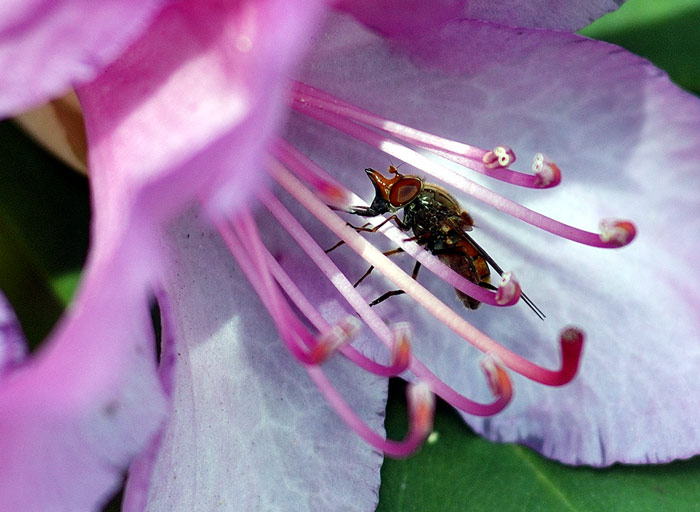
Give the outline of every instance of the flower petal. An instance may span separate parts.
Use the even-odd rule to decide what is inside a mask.
[[[575,31],[585,26],[604,14],[618,8],[625,0],[462,0],[353,0],[340,0],[334,5],[340,10],[351,14],[368,26],[390,37],[413,38],[427,32],[436,33],[448,22],[466,18],[493,22],[513,27],[545,28]]]
[[[489,419],[468,419],[471,425],[493,439],[522,442],[567,463],[662,462],[700,452],[700,427],[691,415],[700,405],[695,370],[700,364],[699,284],[694,266],[699,231],[700,183],[697,159],[700,143],[700,101],[673,86],[665,75],[645,61],[611,45],[563,33],[506,28],[479,22],[459,22],[432,39],[414,40],[404,57],[377,36],[337,18],[317,46],[303,80],[394,121],[487,148],[507,143],[524,159],[543,150],[558,163],[565,176],[559,188],[545,191],[524,190],[478,177],[474,179],[530,207],[580,227],[595,230],[598,219],[612,217],[632,218],[640,231],[632,246],[619,250],[593,249],[553,237],[469,199],[462,198],[478,226],[473,235],[504,268],[516,271],[526,292],[548,316],[543,324],[522,304],[511,310],[485,307],[463,315],[511,349],[549,368],[558,366],[558,331],[572,322],[585,328],[588,336],[582,367],[575,381],[562,389],[550,389],[515,376],[516,397],[506,412]],[[447,381],[470,396],[489,398],[475,361],[479,354],[401,297],[383,303],[381,313],[393,321],[410,318],[416,328],[414,351]],[[294,119],[287,134],[292,142],[368,199],[373,190],[361,169],[388,165],[389,157],[305,119]],[[451,289],[427,275],[419,279],[455,309],[461,308]],[[366,284],[384,292],[387,286],[378,280]],[[358,263],[348,272],[361,274],[363,265]]]
[[[86,0],[4,0],[0,8],[0,67],[3,71],[3,78],[0,82],[0,118],[45,101],[64,92],[73,84],[90,80],[145,29],[152,18],[162,7],[164,0],[108,0],[97,2]]]
[[[413,0],[339,0],[334,4],[337,9],[351,14],[364,24],[390,37],[405,37],[430,31],[438,31],[446,22],[462,17],[465,7],[465,0],[443,0],[439,1]]]
[[[26,341],[19,323],[11,306],[4,295],[0,291],[0,377],[10,371],[26,358],[27,348]]]
[[[60,511],[95,510],[120,486],[129,460],[142,450],[156,432],[165,414],[165,400],[155,372],[153,335],[143,283],[135,282],[125,258],[109,265],[89,267],[83,288],[70,314],[38,354],[0,379],[0,452],[3,456],[0,468],[0,510],[53,510]],[[121,283],[122,288],[113,287],[112,279]]]
[[[173,413],[161,439],[160,448],[132,468],[125,498],[126,510],[212,510],[216,508],[248,510],[341,510],[351,503],[355,510],[372,510],[376,505],[381,455],[373,451],[334,415],[301,367],[284,348],[263,306],[259,303],[216,232],[202,226],[200,218],[189,215],[179,220],[166,238],[172,259],[164,289],[169,302],[164,330],[171,325],[174,344],[162,357],[175,360],[172,396]],[[323,366],[365,420],[382,432],[386,390],[386,381],[363,373],[342,360],[332,359]]]
[[[468,0],[468,5],[464,13],[467,18],[494,22],[513,27],[543,28],[575,31],[587,25],[604,14],[620,7],[626,0],[502,0],[498,1],[488,0]]]
[[[91,176],[105,182],[98,185],[95,201],[100,205],[98,224],[115,227],[130,207],[144,208],[144,217],[156,223],[180,211],[193,200],[203,200],[215,211],[226,210],[245,198],[264,175],[258,167],[262,150],[283,114],[281,95],[289,71],[305,48],[314,23],[321,12],[316,0],[291,2],[280,0],[228,2],[190,0],[176,3],[164,10],[146,34],[96,80],[78,91],[85,115],[90,149]]]

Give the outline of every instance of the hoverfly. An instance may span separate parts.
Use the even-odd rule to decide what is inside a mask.
[[[387,177],[370,167],[365,170],[375,189],[375,197],[369,207],[351,207],[347,212],[366,217],[372,217],[387,213],[392,214],[383,223],[373,228],[360,227],[355,229],[362,231],[375,231],[392,219],[402,231],[412,231],[413,236],[405,241],[414,240],[437,257],[450,268],[473,283],[491,290],[497,290],[491,283],[491,267],[501,276],[504,271],[491,257],[468,233],[475,226],[472,217],[464,210],[453,196],[440,186],[425,182],[418,176],[401,174],[392,164],[387,171],[393,176]],[[459,300],[469,309],[477,309],[481,302],[456,289]],[[520,296],[539,318],[544,318],[544,314],[524,293]],[[384,294],[369,305],[375,305],[394,295],[402,294],[403,290],[395,290]],[[421,264],[417,261],[412,274],[416,278]],[[355,285],[359,284],[372,270],[371,266]],[[403,209],[403,219],[399,219],[397,213]],[[401,252],[400,248],[385,254]]]

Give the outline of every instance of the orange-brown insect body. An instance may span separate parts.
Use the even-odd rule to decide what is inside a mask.
[[[386,213],[395,213],[402,209],[404,213],[403,219],[396,223],[403,229],[412,231],[417,242],[439,258],[446,265],[467,279],[476,284],[490,288],[490,269],[482,251],[465,232],[472,230],[474,224],[471,217],[447,191],[437,185],[425,183],[420,177],[400,174],[392,165],[389,170],[392,175],[389,179],[372,169],[365,169],[375,188],[376,195],[370,208],[356,208],[351,212],[365,216],[374,216]],[[458,296],[467,308],[476,309],[481,303],[456,289]]]

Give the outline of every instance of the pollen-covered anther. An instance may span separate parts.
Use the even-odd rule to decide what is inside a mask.
[[[316,344],[311,350],[310,358],[314,363],[319,364],[324,361],[332,354],[356,335],[360,327],[359,321],[351,317],[346,317],[337,324],[333,326],[319,337]]]
[[[487,354],[481,359],[480,364],[483,370],[486,375],[489,386],[493,394],[497,396],[510,396],[512,393],[512,383],[505,369],[505,367],[495,355],[491,354]]]
[[[426,436],[432,431],[434,418],[435,404],[435,398],[427,384],[420,382],[416,384],[409,384],[407,391],[407,398],[409,407],[410,423],[411,432],[422,436]]]
[[[496,146],[493,150],[486,152],[482,158],[483,162],[488,169],[505,168],[515,162],[516,158],[512,149],[506,146]]]
[[[391,351],[391,362],[392,366],[401,366],[407,368],[410,362],[412,352],[411,351],[412,330],[409,324],[405,322],[399,322],[393,326],[392,331],[393,344]]]
[[[357,318],[353,316],[349,315],[338,322],[337,326],[341,328],[344,332],[348,339],[348,341],[353,339],[359,332],[363,325],[361,321]]]
[[[352,204],[352,197],[348,196],[345,189],[336,186],[327,182],[323,182],[316,188],[319,195],[326,203],[343,209]]]
[[[497,289],[495,297],[496,303],[503,306],[504,305],[514,304],[519,298],[521,294],[521,288],[515,276],[512,272],[504,272],[501,276]]]
[[[537,153],[533,160],[532,170],[535,175],[535,185],[540,188],[550,188],[558,185],[561,181],[561,171],[557,165],[541,153]]]
[[[275,157],[288,162],[302,177],[307,185],[311,187],[315,192],[326,204],[330,205],[339,210],[345,210],[357,202],[357,198],[346,188],[331,178],[327,178],[315,171],[314,166],[308,164],[311,162],[297,159],[300,157],[289,143],[283,140],[277,140],[271,151]]]
[[[339,210],[345,211],[353,205],[357,203],[357,197],[344,187],[332,182],[324,180],[316,175],[310,174],[304,177],[307,183],[314,191],[319,198],[327,204]]]
[[[566,328],[561,334],[560,337],[562,343],[579,345],[583,343],[584,339],[584,334],[582,330],[576,327],[571,326]]]
[[[630,243],[636,237],[636,228],[632,222],[625,220],[605,219],[600,222],[600,238],[604,243],[609,243],[615,247],[622,247]]]

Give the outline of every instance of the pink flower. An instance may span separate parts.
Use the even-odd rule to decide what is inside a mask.
[[[525,308],[488,307],[459,314],[519,355],[547,368],[559,367],[558,332],[571,321],[586,328],[587,346],[577,379],[557,390],[512,374],[517,395],[503,413],[485,419],[466,417],[477,430],[494,439],[524,442],[559,460],[591,464],[662,461],[698,453],[699,433],[693,422],[678,420],[699,404],[690,390],[698,357],[697,295],[688,281],[695,242],[692,213],[697,210],[698,101],[674,87],[650,65],[614,47],[561,32],[507,27],[519,23],[516,12],[551,29],[557,17],[537,18],[525,3],[514,11],[490,6],[494,2],[446,3],[429,17],[415,16],[426,4],[417,0],[404,10],[347,1],[340,6],[390,37],[382,38],[345,16],[335,15],[316,33],[321,7],[312,2],[176,3],[164,9],[143,36],[104,71],[100,65],[120,51],[80,54],[100,76],[79,90],[88,130],[95,211],[92,252],[75,306],[40,354],[19,366],[13,358],[0,381],[0,475],[2,506],[17,509],[94,509],[119,482],[120,472],[132,459],[125,498],[126,510],[238,508],[334,509],[351,501],[360,510],[374,507],[381,458],[338,419],[282,345],[266,306],[284,335],[309,331],[295,323],[291,286],[282,295],[266,273],[278,262],[325,321],[340,324],[350,310],[310,260],[311,242],[298,252],[273,214],[283,211],[266,189],[269,150],[280,157],[276,133],[343,184],[370,200],[371,190],[362,169],[389,163],[368,135],[338,133],[300,113],[287,118],[287,79],[292,76],[385,119],[486,148],[507,143],[521,155],[546,150],[563,170],[563,184],[554,190],[528,191],[488,181],[493,190],[570,223],[590,228],[600,218],[622,216],[634,219],[641,233],[633,245],[617,252],[594,249],[562,240],[465,198],[464,203],[476,221],[475,236],[500,261],[512,264],[529,295],[548,316],[544,324]],[[375,309],[379,317],[413,324],[413,353],[452,388],[483,403],[510,397],[498,363],[490,364],[490,382],[478,368],[479,351],[407,300],[397,297]],[[322,367],[368,427],[381,436],[386,380],[334,355],[321,366],[307,366],[317,381]],[[333,245],[337,235],[320,230],[308,207],[279,194],[321,247]],[[32,94],[19,90],[6,113],[85,75],[66,70]],[[147,299],[155,292],[164,321],[159,369],[155,365]],[[387,357],[368,328],[352,341],[361,356]],[[362,275],[365,263],[342,248],[332,255],[346,275]],[[576,27],[601,11],[580,11],[576,1],[560,13],[566,29]],[[456,304],[450,285],[420,276],[444,303]],[[374,275],[357,290],[370,299],[387,289]],[[272,212],[249,217],[247,207],[259,195]],[[283,336],[301,358],[309,355],[297,336]],[[420,412],[413,421],[421,438],[429,426]],[[264,301],[257,301],[243,277],[247,271]],[[335,338],[310,337],[308,343],[346,341],[337,330]],[[37,72],[30,67],[20,78],[28,83]],[[456,21],[463,14],[492,21]],[[124,25],[123,41],[135,32]]]

